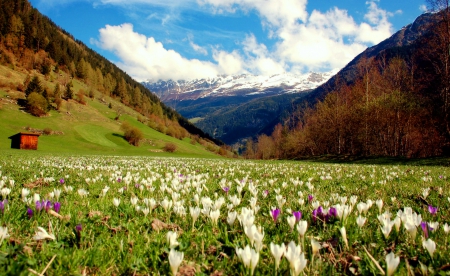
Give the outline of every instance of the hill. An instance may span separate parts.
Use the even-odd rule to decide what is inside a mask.
[[[423,14],[412,23],[379,44],[365,50],[328,81],[301,99],[296,100],[294,105],[301,108],[294,109],[288,114],[288,118],[295,118],[296,122],[274,127],[271,135],[260,135],[255,142],[247,145],[246,156],[266,159],[271,158],[300,158],[304,156],[330,155],[414,157],[425,157],[449,154],[450,136],[450,71],[449,34],[450,16],[446,9],[439,12]]]
[[[216,157],[220,147],[200,138],[186,138],[178,139],[164,134],[149,127],[146,122],[138,122],[143,118],[141,114],[110,97],[97,93],[91,98],[87,98],[85,106],[74,100],[63,101],[61,108],[57,110],[51,110],[45,117],[37,117],[25,112],[23,107],[19,104],[24,98],[24,93],[3,86],[0,90],[0,127],[2,131],[2,136],[0,140],[0,151],[5,153],[18,151],[10,149],[11,141],[7,138],[19,132],[38,132],[42,133],[39,139],[38,151],[48,153],[93,154],[136,155],[175,156]],[[124,138],[121,125],[126,122],[142,131],[144,137],[139,147],[132,146]],[[4,66],[0,66],[0,81],[19,79],[26,77],[27,73],[20,70],[13,70]],[[173,144],[177,147],[175,153],[164,152],[164,147],[168,144]],[[74,87],[87,87],[85,83],[74,80]],[[116,120],[119,111],[121,113],[120,119]]]
[[[65,146],[73,151],[90,149],[94,150],[107,151],[118,147],[125,150],[131,150],[123,145],[122,131],[119,126],[125,121],[139,129],[143,133],[144,143],[148,143],[148,149],[160,150],[167,141],[177,145],[180,153],[204,155],[204,150],[185,145],[187,141],[201,142],[203,147],[218,152],[220,148],[216,144],[223,144],[196,127],[174,110],[161,102],[158,97],[113,64],[57,26],[49,19],[41,14],[26,0],[0,0],[0,91],[2,99],[2,108],[0,115],[4,139],[28,126],[32,129],[52,129],[65,134],[64,140],[52,136],[41,138],[50,142],[48,150],[65,150]],[[1,142],[4,147],[9,143]],[[226,149],[221,148],[222,155]]]

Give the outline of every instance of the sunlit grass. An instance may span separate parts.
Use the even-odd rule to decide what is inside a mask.
[[[275,271],[275,259],[271,250],[271,243],[287,247],[276,271],[278,275],[351,274],[374,275],[393,271],[399,275],[445,273],[450,258],[448,236],[450,186],[448,182],[449,169],[445,167],[323,164],[303,162],[262,162],[227,160],[102,156],[43,156],[35,154],[0,156],[1,197],[4,207],[0,214],[1,226],[7,228],[7,233],[0,246],[0,274],[25,275],[46,270],[49,275],[87,274],[108,275],[113,274],[162,275],[171,274],[178,251],[184,253],[182,263],[175,269],[184,274],[249,275],[274,275]],[[52,238],[36,241],[38,227],[42,227]],[[169,232],[177,234],[169,244],[167,236]],[[257,253],[257,263],[245,261]],[[304,236],[300,235],[300,229],[305,222],[307,226]],[[435,242],[436,249],[430,251],[428,244]],[[56,213],[55,202],[60,202],[61,208]],[[198,211],[198,218],[194,221],[191,215]],[[305,259],[304,267],[296,260]],[[388,235],[384,229],[391,227]],[[399,265],[394,264],[399,256]]]

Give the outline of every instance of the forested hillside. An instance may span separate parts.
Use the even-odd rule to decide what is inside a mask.
[[[0,83],[1,86],[25,92],[27,110],[37,116],[45,115],[50,108],[59,109],[62,100],[74,99],[83,104],[84,97],[91,96],[97,93],[114,98],[127,106],[131,107],[147,118],[151,127],[175,137],[180,138],[193,134],[220,143],[190,123],[175,111],[160,102],[158,98],[141,84],[137,82],[116,66],[57,26],[52,21],[30,5],[27,0],[0,0],[0,64],[8,66],[12,69],[26,70],[30,75],[22,81],[12,80],[8,82]],[[74,90],[72,82],[74,78],[87,84],[88,89]],[[47,82],[54,83],[54,87],[47,87],[36,77],[37,73],[44,75]],[[49,73],[56,72],[60,76],[55,78]]]
[[[248,141],[245,156],[252,158],[270,159],[283,158],[300,158],[304,156],[329,155],[426,157],[449,154],[450,128],[450,24],[448,6],[438,13],[422,15],[412,24],[378,45],[368,49],[354,60],[331,80],[308,95],[308,101],[304,103],[298,102],[296,113],[289,116],[296,121],[283,125],[278,125],[270,136],[264,135],[259,136],[256,141]]]

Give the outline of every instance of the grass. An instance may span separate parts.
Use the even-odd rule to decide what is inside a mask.
[[[190,139],[179,140],[156,131],[137,121],[138,113],[105,96],[107,103],[112,102],[114,106],[121,106],[124,113],[117,122],[114,118],[118,116],[116,112],[105,104],[96,99],[87,99],[87,105],[81,105],[74,101],[64,102],[61,111],[50,111],[49,116],[42,118],[35,117],[21,110],[19,106],[8,100],[17,97],[17,92],[10,92],[0,89],[0,98],[2,98],[0,113],[0,126],[2,133],[0,140],[0,150],[7,153],[11,151],[9,137],[30,127],[34,129],[41,129],[48,128],[63,134],[59,135],[41,136],[39,140],[38,152],[47,153],[54,153],[59,152],[79,154],[103,154],[126,155],[171,156],[204,157],[218,157],[200,145],[190,145]],[[144,134],[145,142],[139,147],[130,146],[124,139],[120,126],[124,119],[134,126],[138,127]],[[176,152],[171,154],[161,152],[164,145],[170,142],[177,146]],[[75,87],[83,85],[76,82]]]
[[[48,275],[73,275],[86,274],[109,275],[170,275],[169,255],[171,250],[183,251],[184,257],[178,271],[183,275],[250,275],[250,271],[236,254],[236,249],[250,245],[253,249],[250,227],[264,235],[254,275],[274,275],[275,262],[270,249],[270,243],[289,245],[290,241],[300,246],[307,262],[303,270],[305,275],[349,275],[351,271],[363,275],[378,275],[387,270],[386,256],[391,253],[400,258],[395,275],[422,274],[421,262],[430,274],[446,275],[450,257],[448,234],[445,230],[445,223],[450,223],[450,187],[449,183],[450,171],[448,167],[336,164],[301,162],[242,161],[238,160],[115,156],[86,156],[60,153],[52,154],[36,151],[14,151],[0,157],[0,164],[2,187],[1,200],[8,200],[7,206],[0,213],[3,228],[7,226],[9,237],[0,242],[0,275],[28,275],[31,270],[41,273],[45,268]],[[426,234],[419,225],[413,238],[406,229],[405,224],[410,218],[398,212],[407,212],[407,207],[411,207],[411,212],[421,216],[420,222],[440,224]],[[287,224],[292,211],[300,211],[308,226],[304,239]],[[345,206],[353,206],[347,217],[313,217],[313,211]],[[61,203],[60,216],[38,209],[35,203],[36,194],[43,200]],[[387,237],[380,231],[387,216],[393,221],[398,216],[402,218],[399,230],[394,226]],[[56,237],[52,239],[36,241],[35,237],[38,225]],[[283,256],[277,275],[290,275],[289,261]],[[437,246],[432,256],[423,245],[423,240],[431,239]],[[170,230],[176,232],[178,245],[171,247],[166,238]],[[190,207],[197,206],[203,210],[195,222],[190,215]],[[210,210],[220,210],[217,223],[213,223]],[[321,245],[317,254],[313,254],[312,239]],[[274,220],[270,211],[274,208],[281,210],[280,216]],[[366,217],[367,221],[360,228],[356,221],[358,216]],[[229,223],[228,218],[233,211],[238,215],[234,223]],[[369,203],[369,199],[373,204],[365,212],[358,205]],[[429,212],[429,205],[439,207],[435,215]],[[346,230],[347,246],[341,232],[343,226]],[[114,198],[120,200],[118,207],[113,204]],[[27,214],[27,207],[33,211],[31,218]],[[29,194],[24,196],[23,188],[28,188]],[[382,200],[382,205],[378,205],[377,200]],[[59,197],[54,193],[61,190]],[[81,195],[82,188],[87,195]]]

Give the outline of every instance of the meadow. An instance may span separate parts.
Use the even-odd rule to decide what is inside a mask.
[[[19,154],[12,151],[0,156],[0,274],[5,275],[185,275],[450,275],[450,254],[449,245],[450,201],[449,168],[444,166],[395,165],[367,165],[302,162],[268,162],[220,159],[107,156],[59,156],[40,154]]]

